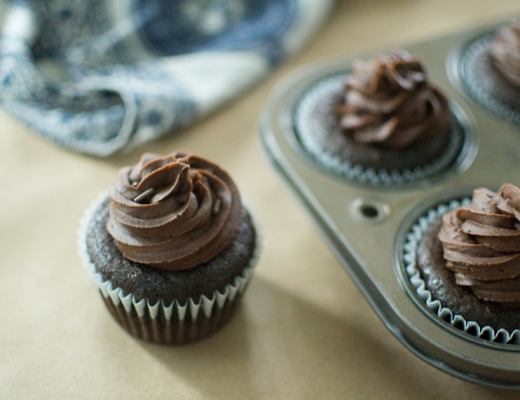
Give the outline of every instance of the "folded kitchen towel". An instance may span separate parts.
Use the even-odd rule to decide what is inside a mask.
[[[9,113],[46,138],[69,149],[98,156],[105,156],[156,138],[189,123],[239,94],[263,77],[287,55],[298,49],[324,21],[334,0],[44,0],[0,0],[0,105]]]

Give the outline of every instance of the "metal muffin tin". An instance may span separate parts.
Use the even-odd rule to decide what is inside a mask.
[[[504,21],[480,29],[454,34],[400,47],[424,60],[430,79],[446,93],[456,114],[465,126],[468,133],[463,155],[453,167],[433,178],[405,185],[385,187],[351,182],[319,167],[301,147],[296,138],[293,126],[294,109],[306,90],[321,79],[348,71],[354,58],[369,59],[376,53],[388,53],[392,48],[350,58],[318,63],[297,70],[281,82],[275,89],[260,119],[261,139],[269,160],[309,213],[343,267],[359,288],[382,321],[403,345],[420,358],[435,367],[454,376],[476,383],[496,387],[520,389],[520,345],[496,343],[473,337],[451,326],[426,309],[415,297],[415,291],[403,273],[402,247],[407,233],[418,217],[430,208],[444,201],[471,195],[473,188],[484,187],[496,190],[504,183],[520,185],[520,127],[487,110],[467,93],[460,75],[460,59],[465,46],[484,34],[491,32],[508,21]]]

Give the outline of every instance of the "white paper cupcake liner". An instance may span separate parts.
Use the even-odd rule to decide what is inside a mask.
[[[410,231],[407,235],[403,250],[404,269],[409,280],[416,292],[417,296],[427,309],[452,326],[472,336],[490,341],[498,343],[520,345],[520,329],[516,329],[511,332],[501,328],[496,330],[489,326],[481,326],[475,321],[465,319],[463,316],[456,314],[443,305],[441,301],[435,299],[432,294],[428,289],[417,266],[417,252],[418,246],[429,226],[447,212],[456,208],[470,204],[471,200],[468,197],[460,201],[454,200],[446,204],[442,204],[430,210],[418,219],[418,221],[411,227]]]
[[[359,183],[376,186],[380,185],[385,186],[401,185],[418,181],[435,176],[453,164],[461,150],[463,139],[463,128],[457,123],[452,123],[453,133],[450,137],[450,142],[443,154],[430,164],[400,171],[382,169],[366,168],[359,164],[354,164],[348,161],[343,160],[338,156],[327,152],[317,138],[326,129],[321,122],[311,117],[311,112],[323,99],[328,97],[341,86],[348,75],[344,74],[327,78],[316,84],[307,92],[296,107],[294,119],[296,134],[304,150],[327,169],[342,176],[347,179]]]
[[[471,96],[489,110],[498,115],[506,119],[514,122],[520,125],[520,112],[501,102],[494,94],[494,87],[492,82],[475,76],[475,66],[478,66],[478,63],[483,62],[483,58],[487,52],[488,48],[494,37],[494,34],[490,34],[476,40],[467,47],[461,57],[460,64],[461,76],[466,88]]]
[[[199,340],[217,330],[227,322],[252,277],[254,268],[257,264],[261,248],[261,241],[256,222],[251,215],[256,231],[256,240],[254,253],[247,267],[234,279],[233,283],[226,285],[223,291],[215,290],[210,298],[202,294],[199,299],[190,298],[182,304],[176,300],[168,304],[161,300],[152,305],[146,298],[138,301],[134,293],[125,293],[120,287],[115,287],[110,280],[105,280],[97,270],[88,253],[86,241],[87,231],[89,222],[98,208],[108,198],[108,192],[103,192],[89,206],[82,217],[78,231],[78,245],[80,258],[95,286],[103,297],[105,304],[116,320],[130,333],[135,336],[148,341],[164,344],[180,344]]]

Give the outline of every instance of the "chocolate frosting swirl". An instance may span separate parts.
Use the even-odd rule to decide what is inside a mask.
[[[499,303],[509,306],[520,306],[520,188],[509,184],[504,184],[497,194],[485,188],[476,189],[473,194],[472,202],[469,206],[459,208],[443,216],[442,226],[438,236],[442,243],[446,267],[454,272],[456,283],[470,288],[476,296],[483,300]]]
[[[114,239],[123,256],[133,261],[168,270],[185,270],[196,266],[212,258],[228,245],[235,235],[242,217],[242,206],[239,192],[229,175],[217,165],[205,159],[192,154],[178,152],[162,157],[152,154],[144,154],[136,166],[122,168],[119,172],[119,179],[110,189],[109,219],[107,223],[107,230]]]
[[[344,102],[336,108],[341,127],[348,136],[359,142],[376,144],[393,149],[403,149],[417,142],[427,140],[437,135],[445,134],[449,128],[451,113],[446,99],[440,91],[428,82],[426,72],[420,60],[403,51],[399,51],[386,56],[380,55],[367,62],[357,61],[353,62],[353,71],[344,84]]]
[[[500,29],[495,36],[495,37],[490,46],[490,53],[495,66],[510,84],[520,87],[520,21],[514,21],[507,26]]]

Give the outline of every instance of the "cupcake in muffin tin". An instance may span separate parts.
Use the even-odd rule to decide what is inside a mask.
[[[469,94],[482,105],[493,112],[520,125],[520,19],[503,25],[494,31],[472,41],[463,51],[460,63],[461,77]]]
[[[456,328],[472,336],[493,342],[520,345],[520,189],[510,184],[504,184],[497,193],[485,188],[474,189],[472,198],[456,199],[443,203],[426,211],[411,228],[404,245],[403,264],[405,273],[416,291],[416,295],[427,309]]]
[[[424,62],[400,49],[388,55],[377,55],[369,61],[354,60],[351,71],[318,81],[304,93],[296,106],[294,127],[296,136],[304,149],[315,161],[329,170],[355,182],[376,185],[398,185],[433,177],[453,165],[460,154],[464,138],[464,128],[450,108],[449,101],[439,88],[429,81]]]

